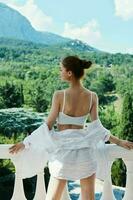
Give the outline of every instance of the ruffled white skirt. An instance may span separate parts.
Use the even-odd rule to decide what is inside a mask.
[[[52,176],[57,178],[69,180],[78,180],[90,176],[94,173],[96,173],[96,177],[104,180],[105,177],[108,170],[107,155],[105,144],[105,140],[107,142],[110,136],[110,131],[104,128],[99,118],[89,124],[86,128],[82,129],[69,129],[61,131],[49,130],[47,124],[43,123],[39,128],[34,131],[30,135],[25,138],[23,142],[26,148],[21,152],[13,156],[12,158],[15,163],[18,175],[22,178],[27,178],[35,175],[43,171],[44,167],[48,161],[49,172]]]

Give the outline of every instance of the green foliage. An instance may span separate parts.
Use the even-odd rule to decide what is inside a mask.
[[[95,65],[95,67],[94,65],[90,71],[89,69],[85,76],[84,83],[85,87],[86,87],[97,93],[99,98],[99,104],[103,106],[109,104],[115,100],[116,100],[116,97],[111,95],[110,94],[110,93],[115,91],[115,84],[114,79],[111,73],[110,69],[101,67],[99,67]]]
[[[120,137],[127,140],[133,141],[133,120],[132,122],[133,118],[133,98],[130,93],[126,93],[123,100],[122,116],[121,119],[121,132]]]
[[[60,89],[64,88],[66,84],[61,83],[60,79],[59,78],[59,72],[57,68],[52,68],[50,69],[46,69],[48,70],[44,72],[46,73],[40,73],[39,78],[34,80],[34,81],[30,82],[30,86],[27,89],[27,98],[25,99],[28,99],[27,104],[35,109],[35,111],[40,112],[46,112],[51,104],[52,98],[54,91]]]
[[[1,107],[0,108],[5,108],[18,107],[22,106],[22,105],[24,102],[23,90],[23,86],[21,85],[19,86],[13,83],[13,82],[11,83],[6,81],[4,85],[0,85],[0,97],[1,95],[0,103]]]
[[[30,111],[20,108],[17,109],[15,108],[11,109],[6,109],[0,110],[0,133],[5,136],[10,137],[8,138],[14,137],[14,139],[19,139],[20,134],[22,134],[23,132],[24,135],[29,134],[38,127],[42,123],[45,118],[45,114],[43,113],[36,113],[32,111],[28,110]],[[21,138],[20,139],[21,141]]]
[[[48,102],[49,103],[47,99],[46,85],[41,81],[40,82],[36,81],[38,82],[34,81],[36,82],[33,85],[33,89],[30,89],[29,93],[31,98],[31,102],[30,103],[33,108],[35,108],[35,110],[39,112],[43,112],[47,110],[48,106]]]
[[[100,51],[88,51],[88,49],[83,49],[83,47],[81,52],[80,48],[75,47],[77,46],[73,47],[72,45],[67,46],[67,44],[52,45],[48,46],[41,44],[36,44],[31,42],[27,42],[18,40],[10,40],[8,39],[6,40],[2,38],[0,40],[0,60],[10,61],[23,62],[23,63],[27,62],[35,64],[41,66],[39,65],[51,66],[51,65],[55,66],[55,64],[59,63],[60,58],[66,55],[75,54],[79,55],[84,58],[90,59],[97,64],[101,65],[102,66],[110,67],[113,65],[125,65],[129,64],[132,65],[133,61],[133,56],[129,54],[120,54],[122,53],[113,54]]]
[[[126,167],[123,161],[121,160],[123,159],[118,159],[113,163],[112,168],[112,184],[123,187],[127,186],[126,185]]]
[[[133,97],[133,69],[132,64],[128,63],[129,64],[118,66],[119,65],[112,66],[111,71],[114,78],[114,79],[116,86],[116,90],[120,95],[121,93],[122,98],[128,91]]]
[[[110,130],[113,135],[117,135],[118,133],[118,129],[117,129],[119,126],[119,119],[120,121],[118,113],[115,112],[115,108],[114,105],[111,105],[109,106],[104,109],[101,108],[100,112],[99,113],[101,120],[105,127]]]
[[[133,125],[132,121],[133,117],[133,103],[131,94],[127,92],[124,97],[123,101],[123,105],[122,110],[119,126],[119,132],[117,132],[118,136],[122,139],[129,140],[129,141],[133,141]],[[113,164],[112,177],[113,182],[117,185],[125,187],[126,175],[126,167],[122,160],[123,159],[120,159]]]
[[[90,51],[91,52],[85,51],[87,50],[82,51],[69,47],[65,48],[61,45],[48,46],[39,44],[30,43],[22,41],[10,40],[1,40],[1,54],[6,56],[1,56],[0,65],[0,73],[1,81],[2,85],[8,75],[8,80],[17,82],[19,86],[23,86],[24,103],[26,107],[34,107],[35,111],[43,112],[50,108],[53,91],[64,88],[68,85],[59,80],[59,70],[58,66],[61,58],[67,55],[71,55],[75,54],[79,55],[82,59],[88,59],[92,60],[94,64],[92,68],[88,70],[85,79],[83,80],[86,87],[95,91],[96,91],[99,97],[99,101],[102,106],[106,105],[115,100],[108,94],[115,91],[122,95],[129,89],[133,95],[132,83],[133,84],[132,78],[133,72],[132,67],[133,59],[133,55],[115,54],[111,54],[103,52],[98,51],[94,52]],[[4,100],[1,96],[0,101],[0,105],[2,109],[7,107],[4,102]],[[39,82],[42,86],[39,86]]]

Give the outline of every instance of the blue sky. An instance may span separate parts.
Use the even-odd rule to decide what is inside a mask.
[[[0,2],[3,2],[16,9],[22,14],[28,18],[34,28],[41,31],[49,31],[64,36],[72,38],[76,38],[81,40],[96,48],[106,51],[116,53],[116,52],[129,53],[133,53],[133,0],[78,0],[66,0],[68,1],[59,0],[0,0]]]

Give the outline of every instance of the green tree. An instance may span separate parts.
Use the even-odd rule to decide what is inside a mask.
[[[47,96],[46,87],[43,81],[35,81],[34,85],[33,83],[33,89],[32,87],[29,91],[30,97],[30,103],[33,108],[36,108],[34,109],[38,112],[44,112],[46,111],[48,107],[48,103]]]
[[[133,117],[133,104],[132,97],[130,93],[126,93],[123,100],[123,104],[121,116],[120,125],[120,129],[119,136],[121,139],[125,139],[131,141],[133,141],[133,125],[132,121]],[[126,167],[122,159],[118,159],[113,165],[112,170],[112,177],[113,183],[120,186],[125,187],[126,181]]]
[[[20,85],[15,84],[12,82],[10,82],[6,81],[5,84],[1,85],[0,88],[0,95],[2,99],[1,100],[2,104],[1,102],[1,106],[3,103],[3,107],[0,108],[6,108],[4,107],[8,108],[15,107],[19,107],[23,105],[24,101],[23,88],[22,84]]]
[[[123,101],[123,105],[121,119],[121,131],[120,136],[123,140],[124,139],[128,140],[133,141],[133,122],[132,124],[133,116],[133,99],[130,93],[128,92],[127,92],[124,97]]]

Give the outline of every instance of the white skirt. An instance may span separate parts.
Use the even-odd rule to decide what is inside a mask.
[[[80,147],[82,146],[77,147],[73,146],[71,142],[71,147],[64,147],[64,145],[61,147],[57,148],[51,156],[48,163],[49,170],[51,175],[56,178],[70,180],[76,180],[90,176],[97,171],[97,163],[96,158],[94,154],[94,148],[90,146],[86,147],[87,146]],[[64,140],[66,140],[70,139],[70,142],[73,141],[76,143],[75,139],[84,137],[86,133],[86,131],[82,129],[69,129],[66,131],[67,130],[57,132],[53,131],[51,132],[51,136],[56,139],[58,138],[61,139],[62,135]]]
[[[12,157],[12,159],[15,163],[18,175],[22,178],[28,178],[37,174],[43,171],[44,167],[48,160],[48,165],[51,176],[61,179],[72,180],[78,180],[90,176],[94,173],[96,173],[96,177],[104,180],[105,177],[108,170],[107,159],[107,154],[105,146],[105,141],[109,141],[108,140],[110,136],[110,131],[105,128],[99,119],[89,123],[89,124],[86,128],[82,129],[69,129],[61,131],[49,130],[47,125],[48,124],[44,123],[37,129],[24,139],[23,143],[24,143],[26,148],[22,151]]]

